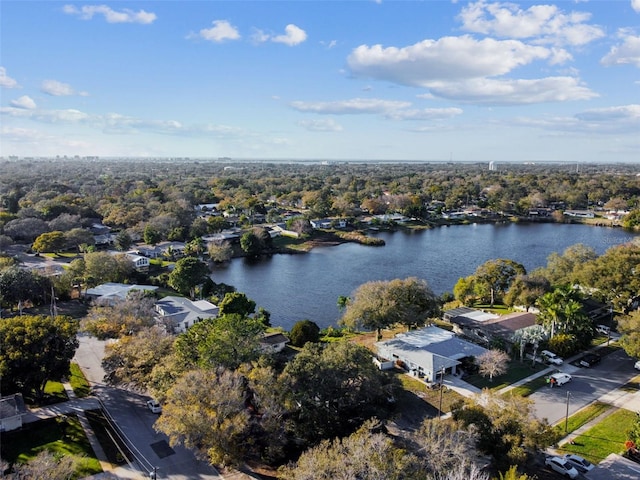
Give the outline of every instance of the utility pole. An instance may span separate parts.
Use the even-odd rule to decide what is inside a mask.
[[[439,412],[439,418],[443,417],[442,416],[442,412],[443,394],[444,387],[443,380],[445,369],[445,367],[442,367],[441,372],[440,391]]]
[[[569,401],[571,393],[568,390],[566,393],[566,406],[565,425],[565,434],[569,433],[568,432],[568,426],[569,406]]]

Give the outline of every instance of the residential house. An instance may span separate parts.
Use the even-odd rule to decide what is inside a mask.
[[[346,228],[347,223],[346,219],[342,218],[324,218],[320,219],[309,220],[311,225],[313,229],[318,229],[341,228]]]
[[[133,263],[136,270],[140,272],[148,272],[150,264],[149,258],[132,251],[133,252],[126,252],[125,254]]]
[[[289,343],[289,339],[285,335],[281,333],[272,333],[270,334],[266,334],[260,341],[260,346],[263,353],[278,353],[285,349],[287,343]]]
[[[375,345],[379,357],[384,360],[390,360],[417,376],[431,382],[435,382],[438,375],[448,372],[455,374],[457,365],[461,364],[460,360],[466,357],[478,357],[487,351],[485,348],[462,339],[452,332],[432,325],[424,328],[397,335],[394,339],[378,342]]]
[[[135,284],[131,285],[127,284],[117,283],[109,282],[111,283],[105,283],[92,288],[87,289],[85,293],[86,298],[108,303],[111,304],[116,301],[125,299],[130,291],[137,290],[148,292],[155,292],[159,287],[148,285],[139,285]]]
[[[218,317],[219,311],[219,307],[205,300],[192,301],[184,297],[172,296],[167,296],[158,301],[155,306],[158,322],[163,324],[169,329],[175,333],[180,333],[185,332],[188,328],[205,319]]]
[[[510,344],[515,333],[537,324],[536,323],[537,316],[530,312],[516,312],[505,315],[498,315],[480,310],[473,309],[468,307],[460,307],[445,312],[443,318],[453,324],[455,332],[461,334],[477,339],[485,343],[489,343],[493,340],[500,340]]]
[[[23,399],[21,394],[15,394],[0,398],[0,432],[7,432],[21,428],[23,424],[23,416],[27,413]]]

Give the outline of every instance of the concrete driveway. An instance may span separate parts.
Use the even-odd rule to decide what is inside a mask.
[[[599,399],[606,400],[610,393],[638,374],[633,368],[634,361],[623,350],[618,350],[604,357],[599,365],[589,368],[583,368],[568,364],[562,365],[559,370],[568,373],[572,376],[572,381],[560,387],[549,388],[545,387],[532,394],[529,398],[534,401],[534,413],[539,419],[546,418],[553,425],[566,417],[568,392],[569,416],[589,404]]]
[[[116,469],[108,474],[110,478],[148,478],[148,474],[156,467],[158,479],[185,480],[218,480],[222,478],[216,470],[205,462],[199,461],[191,451],[180,447],[170,447],[166,436],[156,432],[152,427],[158,416],[150,412],[144,403],[150,398],[141,394],[109,386],[103,382],[104,372],[101,366],[105,343],[89,336],[80,336],[78,349],[74,359],[79,365],[92,385],[94,393],[102,402],[106,410],[121,430],[133,449],[137,462],[133,470],[128,467]]]

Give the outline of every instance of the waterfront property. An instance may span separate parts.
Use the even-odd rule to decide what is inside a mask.
[[[436,382],[438,374],[445,372],[456,374],[456,367],[460,364],[460,360],[466,357],[476,357],[486,352],[485,348],[457,337],[454,333],[432,325],[428,327],[397,335],[394,339],[380,342],[375,344],[379,357],[391,361],[407,370],[414,375],[424,379],[429,382]]]
[[[155,308],[157,315],[157,320],[175,333],[181,333],[185,331],[196,323],[205,319],[218,317],[219,307],[205,300],[193,301],[183,297],[173,296],[167,296],[157,302]]]
[[[459,307],[445,312],[443,318],[447,321],[453,324],[455,332],[461,334],[477,339],[488,344],[492,340],[500,340],[509,344],[515,334],[536,324],[536,315],[529,312],[516,312],[505,315],[498,315],[467,307]]]
[[[126,299],[128,292],[136,290],[147,292],[153,292],[157,290],[158,286],[144,285],[140,285],[136,284],[132,285],[112,282],[108,282],[86,290],[85,295],[86,298],[98,301],[102,303],[112,304],[117,301]]]

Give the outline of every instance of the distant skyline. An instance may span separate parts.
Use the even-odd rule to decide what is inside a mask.
[[[640,163],[640,0],[527,2],[408,1],[123,1],[77,2],[1,0],[0,5],[0,156],[58,157],[62,156],[352,160]]]

